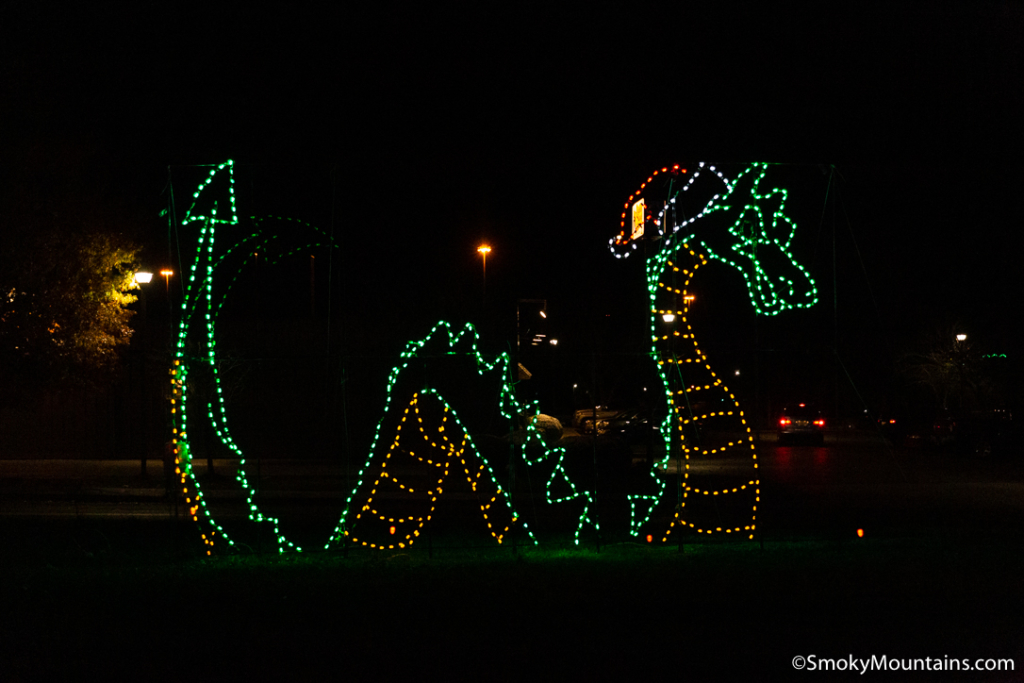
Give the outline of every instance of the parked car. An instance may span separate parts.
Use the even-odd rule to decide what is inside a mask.
[[[660,421],[652,421],[652,414],[649,409],[641,408],[634,408],[620,411],[606,421],[606,432],[624,439],[628,443],[645,443],[648,438],[649,432],[658,430],[660,426]]]
[[[607,431],[608,421],[621,411],[617,409],[610,409],[606,406],[598,406],[595,408],[586,408],[575,411],[572,424],[581,434],[588,434],[593,432],[595,412],[597,419],[597,431],[599,435],[603,434]]]
[[[931,417],[892,418],[880,420],[882,431],[891,442],[901,447],[971,456],[999,456],[1014,455],[1020,451],[1016,446],[1020,440],[1020,422],[1014,420],[1009,409],[983,410],[957,415],[949,411],[942,411]]]
[[[805,403],[798,403],[783,409],[776,424],[779,444],[804,441],[820,445],[824,443],[825,420],[820,411]]]
[[[1018,443],[1016,426],[1008,410],[973,411],[958,417],[944,412],[934,421],[929,445],[961,455],[974,456],[1005,455],[1014,450],[1013,445]]]
[[[661,440],[660,431],[665,421],[665,414],[661,411],[652,412],[650,408],[641,408],[624,409],[604,422],[608,423],[604,428],[607,433],[621,438],[630,444],[644,444],[653,438],[656,442]],[[687,421],[685,429],[688,439],[699,439],[703,429],[703,421],[698,418],[694,418]],[[706,402],[695,402],[692,407],[693,414],[700,415],[706,408]],[[672,420],[670,427],[674,435],[678,435],[679,425]]]
[[[956,452],[961,455],[982,456],[1005,456],[1019,452],[1018,448],[1020,433],[1019,423],[1014,422],[1010,411],[1005,408],[987,411],[978,411],[962,420],[959,431],[955,439]]]

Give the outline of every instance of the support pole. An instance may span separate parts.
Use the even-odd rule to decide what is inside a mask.
[[[596,351],[592,353],[592,364],[591,371],[592,389],[591,396],[593,405],[592,416],[592,441],[593,451],[594,481],[593,502],[594,508],[593,512],[596,535],[596,542],[597,552],[600,553],[601,549],[601,536],[599,522],[598,503],[599,471],[597,449],[598,425],[597,402],[596,363]]]

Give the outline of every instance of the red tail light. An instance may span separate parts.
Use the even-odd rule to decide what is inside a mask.
[[[791,424],[791,420],[788,418],[784,417],[779,420],[780,427],[781,426],[787,426]]]
[[[814,424],[820,427],[824,427],[825,425],[825,420],[820,418],[816,420],[815,419]]]

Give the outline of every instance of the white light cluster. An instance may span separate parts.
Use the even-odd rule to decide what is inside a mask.
[[[706,162],[698,162],[698,169],[676,193],[666,202],[654,220],[654,224],[659,226],[658,233],[661,237],[669,233],[664,216],[669,204],[674,206],[680,193],[688,191],[690,187],[701,175],[701,170],[706,168],[717,176],[726,187],[727,191],[731,191],[733,186],[725,176],[713,166],[706,166]],[[638,241],[634,240],[618,241],[616,237],[611,237],[609,241],[609,249],[616,258],[626,258],[638,248]],[[675,235],[682,227],[691,225],[706,214],[710,208],[717,202],[721,195],[716,193],[706,206],[696,215],[679,224],[674,224],[670,231]],[[637,195],[643,190],[643,185],[633,196]]]

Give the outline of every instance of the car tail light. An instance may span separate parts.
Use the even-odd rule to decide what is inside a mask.
[[[784,417],[779,420],[780,427],[781,426],[787,426],[791,424],[791,420],[788,418]]]
[[[823,427],[825,426],[825,420],[820,418],[816,420],[815,419],[814,423],[816,426]]]

